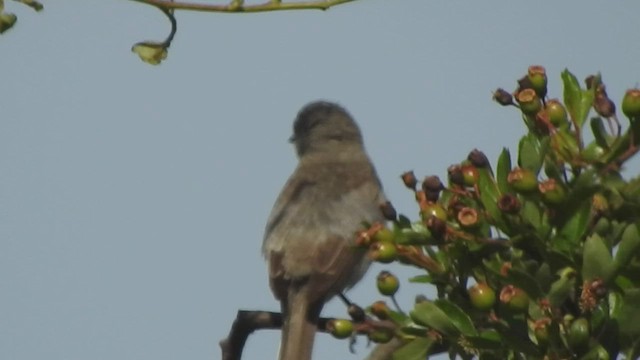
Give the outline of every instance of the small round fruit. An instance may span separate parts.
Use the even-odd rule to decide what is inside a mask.
[[[629,118],[636,118],[640,117],[640,89],[629,89],[625,94],[623,98],[622,105],[622,110],[625,115]]]
[[[377,301],[371,305],[370,309],[371,313],[381,320],[385,320],[389,318],[390,312],[391,311],[388,306],[384,301]]]
[[[549,204],[553,205],[557,205],[561,203],[565,200],[567,196],[566,192],[562,186],[554,179],[549,179],[538,184],[538,189],[542,196],[543,201]]]
[[[386,343],[390,341],[393,337],[393,333],[391,330],[385,329],[378,329],[371,331],[368,335],[368,337],[372,342],[380,344]]]
[[[447,221],[447,213],[441,205],[437,203],[428,203],[422,208],[421,212],[422,220],[426,220],[433,216],[443,221]]]
[[[484,283],[479,283],[468,289],[468,293],[472,304],[474,308],[485,311],[490,310],[494,305],[496,300],[496,296],[495,292],[488,284]]]
[[[517,94],[516,98],[520,106],[521,111],[526,115],[535,115],[542,107],[542,103],[535,90],[531,89],[524,89]]]
[[[589,323],[587,319],[583,318],[578,318],[573,321],[570,326],[567,339],[571,349],[577,352],[581,352],[585,350],[588,344],[590,336]]]
[[[546,347],[549,343],[549,327],[551,323],[551,318],[541,318],[543,319],[536,320],[533,326],[534,334],[539,346]]]
[[[463,165],[461,169],[463,177],[463,181],[464,185],[468,187],[472,187],[476,185],[479,177],[479,175],[478,171],[476,167],[470,164],[466,164],[468,165]]]
[[[563,127],[568,125],[568,119],[567,112],[564,106],[557,99],[553,99],[548,101],[545,108],[549,117],[550,122],[556,127]]]
[[[399,288],[399,282],[398,278],[394,275],[387,271],[381,271],[377,278],[376,284],[379,292],[383,295],[388,296],[392,296],[396,293]]]
[[[374,243],[370,247],[370,257],[375,261],[383,263],[390,263],[394,261],[397,257],[397,249],[395,244],[387,241],[379,241]]]
[[[519,288],[515,287],[511,285],[507,285],[501,290],[500,295],[500,301],[511,311],[515,313],[524,313],[528,311],[529,302],[529,298],[526,292]]]
[[[533,65],[528,68],[528,72],[527,76],[530,82],[532,87],[535,91],[538,96],[542,98],[546,96],[547,92],[547,78],[545,68],[541,66],[537,65]]]
[[[353,324],[350,320],[342,319],[331,319],[327,325],[328,329],[333,336],[339,339],[343,339],[347,338],[351,336],[353,332]]]
[[[510,171],[507,177],[507,181],[510,186],[516,191],[520,193],[526,193],[531,192],[537,189],[538,183],[536,175],[529,169],[517,167]]]
[[[390,229],[383,227],[375,233],[372,237],[373,240],[379,242],[385,242],[392,243],[394,238],[393,232]]]

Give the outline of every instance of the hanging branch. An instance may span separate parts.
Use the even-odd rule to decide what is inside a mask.
[[[283,2],[279,0],[272,0],[262,4],[244,5],[243,0],[234,0],[227,4],[207,4],[182,1],[160,0],[130,0],[158,7],[163,9],[182,10],[206,12],[236,13],[245,12],[261,12],[291,10],[326,10],[331,7],[355,1],[357,0],[327,0],[309,1]]]

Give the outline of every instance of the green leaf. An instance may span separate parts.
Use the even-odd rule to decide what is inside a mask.
[[[511,170],[511,162],[510,153],[507,148],[503,148],[503,149],[498,159],[496,173],[496,180],[498,188],[502,194],[509,192],[509,188],[507,180],[508,175]]]
[[[428,275],[418,275],[409,279],[409,282],[414,283],[431,283],[433,279],[432,276]]]
[[[625,336],[634,337],[640,336],[640,312],[637,305],[640,304],[640,289],[633,289],[626,292],[622,300],[622,305],[619,311],[619,317],[617,318],[621,334]]]
[[[394,352],[393,357],[394,360],[423,360],[427,358],[430,349],[435,343],[434,339],[427,337],[421,337],[413,340],[400,348]]]
[[[456,337],[459,335],[459,331],[447,314],[432,302],[427,301],[416,304],[414,308],[410,313],[411,319],[419,325],[430,327],[442,333],[446,336],[452,337]]]
[[[533,134],[530,133],[522,137],[519,143],[518,154],[518,165],[533,172],[534,174],[538,174],[543,164],[544,158],[546,154],[546,149],[543,142]]]
[[[502,214],[497,204],[500,197],[500,192],[491,174],[489,169],[482,168],[478,170],[478,186],[480,194],[480,200],[488,216],[493,224],[506,232],[505,225],[502,218]]]
[[[577,158],[580,151],[580,149],[576,139],[573,134],[567,129],[560,129],[550,136],[552,149],[553,148],[558,156],[563,160],[567,162],[570,162]]]
[[[584,281],[591,281],[597,278],[608,281],[613,269],[613,264],[611,252],[607,245],[605,244],[603,239],[597,234],[593,234],[585,240],[583,253],[582,276]]]
[[[592,117],[590,123],[591,127],[595,140],[598,145],[604,149],[609,149],[610,143],[610,137],[607,133],[602,118],[598,117]]]
[[[478,333],[471,319],[466,313],[466,312],[452,302],[448,300],[444,299],[438,299],[433,303],[449,316],[450,319],[456,327],[463,335],[468,336],[474,336],[478,334]]]
[[[500,334],[508,347],[520,352],[531,355],[540,356],[540,351],[537,345],[528,339],[526,335],[526,324],[520,324],[524,326],[513,329],[517,323],[507,325],[502,323],[496,324],[496,329]]]
[[[576,77],[566,69],[561,74],[564,87],[564,103],[574,123],[581,128],[586,120],[592,105],[594,97],[594,90],[582,90]],[[595,79],[593,89],[599,82],[599,80]]]
[[[640,245],[640,235],[637,224],[629,224],[625,229],[622,236],[615,258],[615,265],[617,269],[619,269],[626,266],[633,257],[639,255]]]
[[[500,334],[493,329],[484,331],[478,336],[468,336],[464,339],[471,344],[473,348],[480,349],[491,350],[495,350],[503,348],[502,338]]]
[[[571,253],[579,245],[582,238],[586,232],[591,210],[591,204],[587,201],[583,201],[581,206],[574,210],[564,210],[572,215],[567,221],[556,236],[552,241],[553,248],[566,253]]]
[[[402,228],[410,228],[411,226],[411,220],[406,216],[402,214],[401,213],[398,217],[398,220],[397,225]]]
[[[20,2],[30,7],[36,11],[40,11],[43,9],[43,5],[39,2],[34,0],[17,0]]]
[[[0,34],[1,34],[13,27],[17,20],[17,16],[15,14],[9,13],[4,13],[0,12]]]
[[[508,271],[507,276],[507,280],[510,284],[515,286],[521,289],[526,292],[529,297],[533,299],[540,299],[543,295],[542,289],[535,278],[527,273],[518,269],[513,268]]]

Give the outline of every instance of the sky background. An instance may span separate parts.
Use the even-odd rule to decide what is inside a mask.
[[[549,75],[551,97],[560,97],[559,73],[567,66],[581,79],[601,70],[610,97],[618,102],[625,90],[640,82],[639,2],[635,0],[493,1],[362,0],[328,10],[235,15],[178,12],[179,29],[167,60],[157,67],[144,64],[129,49],[140,40],[162,40],[170,28],[164,16],[154,8],[129,1],[103,0],[45,1],[45,11],[37,13],[12,1],[5,6],[20,17],[15,28],[0,36],[0,318],[0,360],[208,360],[221,358],[218,341],[226,336],[238,309],[278,310],[267,284],[266,268],[260,253],[264,224],[277,194],[297,162],[288,139],[296,112],[309,101],[326,98],[343,104],[361,125],[368,149],[388,194],[400,212],[416,217],[416,206],[398,178],[402,172],[413,168],[420,177],[435,174],[445,178],[447,165],[461,161],[473,147],[484,150],[493,161],[504,146],[514,149],[524,129],[516,109],[502,108],[491,101],[492,91],[499,86],[511,90],[530,64],[544,65]],[[314,359],[361,359],[368,351],[364,338],[358,342],[355,356],[348,353],[347,342],[318,334]],[[280,332],[260,331],[249,337],[244,359],[275,359]],[[378,299],[373,278],[382,269],[389,269],[405,279],[420,271],[377,265],[349,296],[364,306]],[[427,286],[411,286],[403,281],[399,300],[408,310],[416,293],[433,294]],[[345,316],[343,305],[334,300],[325,309],[324,316]],[[635,175],[640,168],[634,161],[625,174]]]

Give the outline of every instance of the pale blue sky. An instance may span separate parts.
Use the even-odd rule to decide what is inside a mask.
[[[640,81],[639,1],[635,0],[495,1],[364,0],[325,11],[241,15],[178,13],[179,30],[168,58],[159,68],[144,64],[128,50],[137,41],[163,38],[169,28],[164,16],[155,9],[128,1],[105,0],[45,1],[46,11],[37,14],[11,1],[5,5],[19,16],[17,27],[0,37],[0,350],[0,360],[132,360],[219,359],[218,341],[226,335],[238,308],[275,310],[279,307],[268,289],[265,267],[260,252],[264,224],[274,199],[297,161],[288,141],[294,116],[304,103],[321,98],[338,101],[350,110],[363,130],[366,143],[390,198],[400,211],[415,217],[415,205],[397,176],[410,168],[420,175],[445,175],[447,166],[461,160],[473,147],[483,149],[493,161],[503,146],[514,148],[523,127],[515,110],[502,108],[491,102],[491,92],[499,86],[511,89],[530,63],[547,66],[551,95],[559,96],[559,72],[567,66],[580,78],[601,70],[613,100]],[[368,352],[362,339],[355,355],[348,354],[347,344],[319,334],[315,350],[315,359],[360,359]],[[264,331],[253,334],[246,346],[245,359],[268,359],[276,357],[279,332]],[[373,278],[382,267],[375,267],[350,296],[364,305],[377,299]],[[430,293],[429,288],[402,284],[400,302],[408,309],[416,293]],[[325,316],[344,316],[342,304],[333,301],[324,311]],[[420,271],[385,266],[406,279]],[[626,174],[636,174],[639,167],[634,164]]]

